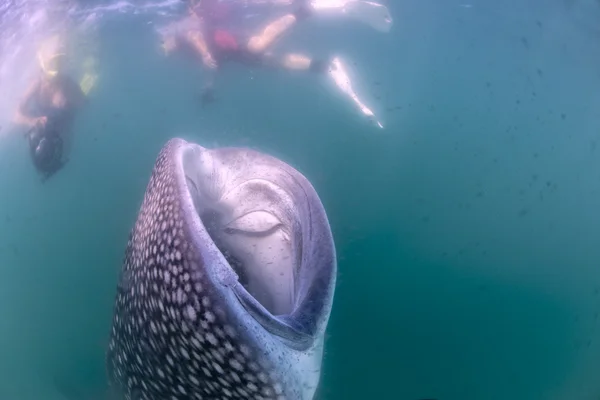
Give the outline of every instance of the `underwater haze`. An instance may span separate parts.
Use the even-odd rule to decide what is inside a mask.
[[[163,57],[155,28],[186,11],[180,2],[65,2],[0,0],[0,311],[0,400],[99,400],[106,383],[105,362],[116,288],[127,242],[160,148],[174,136],[208,147],[245,146],[273,155],[296,167],[315,187],[329,218],[338,256],[338,277],[333,308],[327,331],[319,400],[397,399],[402,400],[598,400],[600,391],[600,3],[594,0],[392,0],[386,3],[395,21],[390,33],[381,33],[349,20],[314,20],[295,28],[285,39],[288,46],[317,55],[335,54],[348,61],[355,85],[384,125],[382,130],[368,123],[328,83],[307,74],[266,71],[232,64],[219,78],[216,102],[204,107],[200,101],[203,73],[201,64],[185,57]],[[19,99],[37,69],[34,42],[64,23],[79,32],[80,48],[95,54],[100,76],[88,106],[75,122],[75,139],[70,163],[48,181],[41,183],[30,161],[26,142],[11,121]]]

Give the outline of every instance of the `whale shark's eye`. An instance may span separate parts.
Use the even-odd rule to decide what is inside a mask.
[[[225,233],[232,234],[243,234],[251,236],[267,236],[276,230],[282,227],[282,223],[273,214],[263,211],[254,211],[238,218],[227,224],[224,229]]]

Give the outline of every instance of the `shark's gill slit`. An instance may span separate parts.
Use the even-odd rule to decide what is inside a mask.
[[[189,190],[192,196],[196,210],[207,232],[230,266],[237,274],[240,282],[249,294],[254,298],[273,315],[290,315],[293,311],[296,292],[295,284],[296,268],[292,245],[285,225],[277,215],[279,211],[273,206],[277,193],[271,188],[270,183],[257,180],[250,180],[241,184],[225,185],[227,193],[217,193],[218,201],[207,200],[213,197],[206,194],[203,189],[210,187],[210,182],[202,182],[201,174],[190,173],[186,176]]]

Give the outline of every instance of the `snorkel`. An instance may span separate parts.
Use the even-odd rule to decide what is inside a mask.
[[[44,40],[40,45],[37,52],[37,57],[39,65],[43,73],[46,78],[52,78],[63,72],[65,68],[67,60],[67,56],[61,35],[55,34]]]
[[[45,58],[41,52],[38,52],[38,60],[41,68],[43,72],[47,77],[51,78],[57,76],[59,72],[63,69],[65,63],[66,57],[66,53],[58,53],[54,54],[49,57]]]

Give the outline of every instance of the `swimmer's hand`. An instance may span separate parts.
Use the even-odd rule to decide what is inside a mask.
[[[45,116],[41,116],[43,117],[34,118],[33,121],[32,125],[35,127],[43,127],[47,124],[48,118]]]
[[[217,64],[216,60],[214,59],[210,53],[206,53],[202,58],[205,66],[210,69],[216,69],[218,65]]]
[[[23,132],[24,137],[29,137],[29,135],[37,129],[41,129],[44,128],[48,121],[48,118],[45,116],[41,116],[43,117],[27,118],[26,123],[29,127],[30,128]]]

